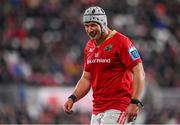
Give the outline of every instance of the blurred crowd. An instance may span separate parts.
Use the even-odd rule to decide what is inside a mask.
[[[91,113],[89,112],[79,112],[77,111],[70,115],[65,114],[63,110],[58,108],[58,109],[50,107],[43,107],[41,112],[40,112],[38,116],[34,117],[31,117],[25,106],[18,107],[14,107],[10,105],[7,105],[2,108],[0,108],[0,114],[1,112],[0,119],[0,124],[88,124],[90,123]],[[150,108],[148,112],[149,113],[142,114],[146,117],[142,117],[140,121],[144,121],[144,124],[180,124],[180,112],[172,110],[173,109],[165,109],[158,111],[156,109],[152,108]],[[138,123],[138,121],[135,122]]]
[[[179,19],[180,9],[179,10],[180,3],[176,0],[171,1],[167,0],[145,1],[147,0],[123,0],[120,2],[117,0],[112,1],[106,0],[101,1],[91,0],[29,0],[1,0],[0,5],[0,68],[0,80],[3,83],[7,83],[14,81],[19,82],[19,81],[31,84],[48,85],[74,85],[79,78],[82,71],[83,53],[83,48],[88,39],[84,31],[82,23],[82,16],[84,9],[91,5],[100,5],[106,9],[109,25],[110,27],[127,35],[135,42],[136,46],[139,50],[144,62],[147,78],[151,80],[157,80],[161,86],[180,87],[180,61],[180,29],[179,25],[180,23]]]
[[[61,109],[52,108],[48,107],[44,107],[40,113],[36,118],[30,116],[25,106],[18,107],[14,107],[10,105],[7,105],[3,107],[5,108],[0,108],[0,114],[1,112],[0,119],[0,124],[88,124],[90,120],[91,116],[91,113],[82,113],[78,112],[78,111],[73,113],[73,115],[68,115],[63,113],[65,112]]]
[[[108,23],[109,27],[123,33],[131,38],[134,42],[139,51],[143,61],[146,73],[146,79],[150,81],[157,81],[158,84],[163,87],[180,87],[180,8],[180,4],[179,0],[0,0],[0,80],[0,84],[11,84],[22,83],[27,85],[50,86],[74,86],[80,77],[82,71],[83,57],[83,49],[88,39],[82,24],[82,15],[85,9],[86,8],[92,5],[98,5],[105,9],[108,19]],[[18,111],[13,111],[12,115],[18,114],[21,118],[21,113]],[[23,115],[25,121],[30,119],[27,115]],[[5,116],[0,115],[0,122]],[[59,118],[57,115],[53,118]],[[7,112],[11,112],[8,109]]]

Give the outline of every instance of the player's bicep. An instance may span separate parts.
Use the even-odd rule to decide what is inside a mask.
[[[77,96],[76,97],[78,98],[78,100],[85,96],[89,91],[91,87],[90,82],[90,73],[85,71],[82,73],[82,75],[76,86],[73,94]]]
[[[77,94],[78,93],[86,93],[88,90],[89,92],[90,86],[90,73],[85,71],[83,71],[82,75],[75,88]],[[80,95],[82,94],[78,94]]]
[[[91,78],[90,72],[83,71],[81,78],[82,79],[90,82]]]
[[[132,68],[132,73],[134,74],[138,74],[136,75],[140,76],[140,78],[144,79],[145,78],[145,74],[144,70],[143,65],[142,63],[139,63]]]
[[[137,63],[141,62],[141,59],[138,51],[129,39],[124,39],[126,40],[122,42],[120,46],[120,57],[121,61],[124,65],[130,69],[136,65]]]

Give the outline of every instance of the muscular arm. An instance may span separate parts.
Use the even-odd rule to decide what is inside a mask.
[[[84,71],[82,75],[75,88],[73,93],[77,98],[78,100],[85,96],[89,91],[91,86],[90,85],[90,78],[91,80],[90,74],[91,73],[87,72]]]
[[[144,87],[144,83],[145,75],[142,63],[138,63],[135,67],[134,66],[132,70],[133,76],[133,89],[132,98],[135,99],[139,99],[142,93],[143,87]]]
[[[133,77],[133,88],[132,99],[140,99],[144,85],[145,75],[142,63],[138,63],[137,65],[133,67],[132,71]],[[128,116],[128,120],[126,121],[130,122],[136,119],[137,116],[139,111],[139,107],[135,104],[130,104],[126,110],[127,116]]]
[[[78,101],[80,99],[82,98],[89,92],[90,88],[90,78],[91,80],[90,74],[91,73],[87,72],[84,71],[74,90],[74,92],[72,94],[76,96]],[[73,106],[74,102],[71,98],[67,98],[69,99],[65,102],[64,107],[64,111],[69,114],[70,114],[74,111],[71,110]]]

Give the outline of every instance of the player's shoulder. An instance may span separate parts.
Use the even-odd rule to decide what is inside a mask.
[[[94,44],[93,40],[90,39],[86,44],[85,48],[87,48],[93,46]]]
[[[124,42],[125,41],[129,41],[129,37],[119,32],[117,32],[115,36],[118,40]]]
[[[119,32],[117,32],[115,36],[116,42],[116,44],[120,45],[120,46],[132,44],[132,40],[127,36]]]
[[[91,49],[89,48],[93,48],[94,44],[93,40],[89,40],[86,44],[84,49],[85,51]]]

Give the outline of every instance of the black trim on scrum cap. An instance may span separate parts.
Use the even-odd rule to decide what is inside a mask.
[[[102,25],[98,22],[93,20],[94,21],[86,21],[83,23],[90,23],[91,22],[96,23],[101,26]]]
[[[83,23],[91,23],[89,22],[98,23],[96,24],[100,25],[101,29],[101,37],[103,33],[102,29],[103,29],[101,24],[99,22],[95,21],[87,21]]]
[[[83,16],[91,16],[96,15],[94,16],[99,15],[107,15],[105,14],[86,14]]]

